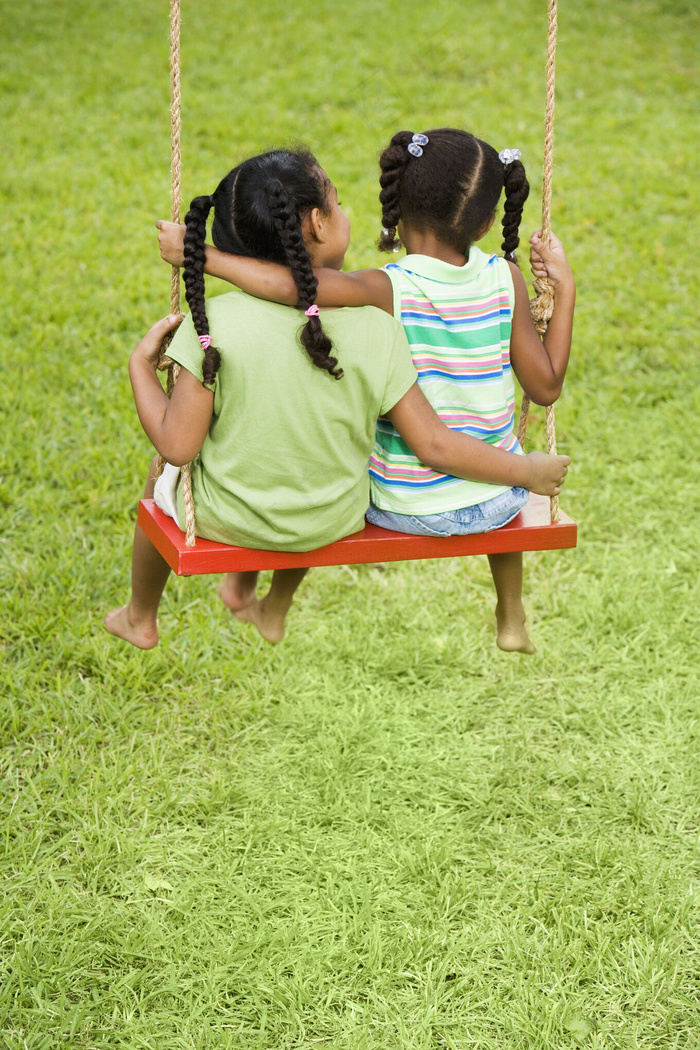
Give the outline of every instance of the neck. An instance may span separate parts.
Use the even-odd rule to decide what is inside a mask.
[[[442,241],[429,231],[417,231],[403,228],[402,239],[408,254],[419,254],[435,258],[456,266],[465,266],[468,256],[456,250]]]

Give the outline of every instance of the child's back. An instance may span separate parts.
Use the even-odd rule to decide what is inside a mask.
[[[299,311],[234,292],[206,300],[210,329],[222,363],[215,377],[212,421],[198,457],[191,468],[199,536],[259,549],[310,550],[362,529],[369,496],[367,465],[374,438],[377,415],[390,411],[416,380],[400,324],[374,307],[323,311],[323,328],[331,337],[343,369],[343,380],[334,383],[299,350]],[[201,381],[202,349],[190,317],[179,328],[167,353]],[[184,509],[181,492],[178,498],[179,524],[184,528]]]
[[[513,431],[514,385],[509,353],[514,299],[513,282],[508,263],[496,256],[488,256],[472,245],[467,263],[462,268],[429,256],[409,255],[398,264],[389,264],[385,269],[392,282],[395,317],[401,320],[410,345],[421,389],[445,424],[511,452],[521,451]],[[436,473],[417,461],[388,421],[380,419],[371,465],[372,499],[375,506],[406,514],[431,514],[479,503],[506,491],[507,487],[467,481]]]

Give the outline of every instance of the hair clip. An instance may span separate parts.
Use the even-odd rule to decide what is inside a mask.
[[[308,307],[305,311],[305,315],[310,318],[311,317],[319,317],[320,311],[318,305],[314,303]]]
[[[212,339],[209,334],[197,336],[202,346],[202,348],[205,352],[212,344]]]
[[[508,165],[521,158],[521,150],[517,149],[503,149],[499,154],[499,159],[503,165]]]
[[[427,145],[430,139],[425,134],[417,133],[412,136],[412,141],[408,144],[407,149],[410,154],[416,157],[420,157],[423,153],[423,146]]]

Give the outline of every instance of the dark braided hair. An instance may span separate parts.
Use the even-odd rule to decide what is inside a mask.
[[[206,220],[210,207],[214,207],[212,238],[217,248],[224,252],[276,262],[290,267],[298,292],[300,305],[306,310],[316,302],[317,283],[302,234],[302,219],[315,207],[327,215],[329,184],[314,156],[305,149],[272,151],[246,160],[226,175],[211,197],[195,197],[187,214],[184,244],[185,263],[184,274],[187,299],[198,336],[209,334],[205,309],[203,269]],[[324,331],[319,316],[309,316],[300,333],[300,341],[314,364],[339,380],[343,374],[336,357],[331,355],[332,342]],[[212,382],[220,363],[220,355],[211,345],[205,353],[204,382]],[[207,374],[208,361],[212,366]]]
[[[211,196],[200,196],[193,199],[185,219],[186,227],[184,239],[184,279],[187,301],[189,305],[194,326],[198,336],[209,335],[209,325],[205,307],[205,282],[204,277],[206,229],[207,219],[213,200]],[[204,359],[202,367],[204,383],[212,384],[221,362],[219,350],[211,344],[204,352]]]
[[[524,205],[529,195],[529,185],[523,164],[518,159],[504,166],[504,182],[505,190],[504,215],[502,219],[503,235],[502,249],[506,258],[515,260],[515,252],[519,244],[519,228]]]
[[[382,154],[380,160],[381,173],[380,178],[381,191],[379,197],[382,208],[382,218],[383,228],[378,244],[379,250],[390,252],[397,251],[402,245],[397,236],[396,229],[402,213],[400,204],[402,180],[409,161],[413,159],[407,148],[412,138],[412,132],[403,131],[394,135],[389,145]]]
[[[518,159],[504,166],[493,146],[460,129],[440,128],[425,132],[429,142],[423,146],[423,154],[416,157],[407,148],[413,137],[413,132],[403,131],[396,133],[380,158],[380,177],[383,232],[377,246],[384,251],[396,251],[401,245],[395,234],[400,219],[418,231],[430,231],[455,250],[465,254],[491,220],[504,187],[506,191],[502,249],[507,258],[513,258],[519,242],[518,232],[524,204],[529,194],[529,186],[522,163]]]

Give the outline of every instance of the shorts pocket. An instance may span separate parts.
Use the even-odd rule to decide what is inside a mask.
[[[431,515],[426,517],[406,516],[406,531],[416,534],[439,538],[443,538],[452,534],[452,527],[450,523],[446,521],[442,529],[438,526],[442,525],[441,516],[437,515]]]

